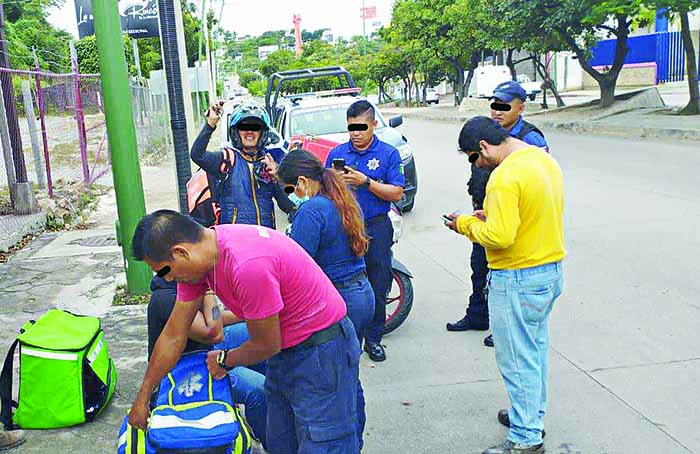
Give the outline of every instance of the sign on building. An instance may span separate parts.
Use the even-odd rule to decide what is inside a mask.
[[[122,31],[134,38],[159,37],[158,7],[157,0],[117,0],[118,9],[120,15]],[[76,17],[78,26],[79,40],[87,36],[94,35],[94,18],[92,8],[91,0],[75,0]]]
[[[361,12],[361,18],[364,19],[371,19],[376,17],[377,13],[377,11],[376,6],[367,6],[369,7],[360,8]]]

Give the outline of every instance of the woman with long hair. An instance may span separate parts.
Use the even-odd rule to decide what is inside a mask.
[[[277,178],[298,208],[294,216],[290,236],[304,248],[328,276],[346,302],[348,316],[353,324],[360,344],[374,315],[374,295],[366,274],[364,258],[369,241],[365,231],[362,213],[351,191],[330,169],[326,169],[314,155],[304,150],[295,150],[288,153],[281,162],[277,170]],[[358,408],[359,430],[358,437],[362,446],[362,434],[365,423],[365,403],[361,384],[358,388]]]

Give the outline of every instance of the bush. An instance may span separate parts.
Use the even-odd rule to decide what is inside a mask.
[[[267,86],[266,82],[262,80],[256,80],[251,82],[247,87],[251,95],[255,97],[259,97],[264,96]]]

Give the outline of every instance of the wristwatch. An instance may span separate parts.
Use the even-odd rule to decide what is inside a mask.
[[[228,371],[232,370],[235,367],[233,367],[226,365],[226,358],[229,351],[229,349],[226,349],[219,351],[216,361],[218,366]]]
[[[365,182],[360,185],[360,188],[367,189],[369,188],[370,184],[371,181],[369,176],[367,176]]]

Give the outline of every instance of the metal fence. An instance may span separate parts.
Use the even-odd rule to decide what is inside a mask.
[[[627,41],[629,49],[625,59],[625,64],[648,63],[655,63],[657,68],[656,83],[682,81],[685,77],[685,51],[680,31],[670,32],[665,31],[629,37]],[[613,62],[615,53],[616,39],[600,40],[592,50],[592,55],[589,63],[593,66],[611,66]]]
[[[110,163],[107,136],[102,101],[101,85],[99,75],[70,73],[61,74],[0,68],[0,72],[10,73],[21,134],[21,139],[28,179],[47,189],[51,195],[53,182],[59,179],[83,181],[87,184],[92,184],[108,175]],[[123,102],[131,102],[138,145],[139,156],[163,153],[171,142],[167,101],[164,96],[152,95],[148,87],[133,80],[130,84],[131,97]],[[0,187],[8,186],[4,163],[0,158]]]
[[[685,78],[685,49],[682,39],[681,32],[664,32],[657,33],[658,37],[656,44],[657,49],[656,53],[657,71],[657,83],[681,81]]]

